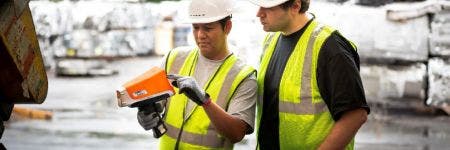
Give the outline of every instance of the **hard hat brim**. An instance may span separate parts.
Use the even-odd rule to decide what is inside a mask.
[[[226,17],[232,15],[230,14],[227,14],[219,16],[208,18],[204,18],[194,19],[190,18],[184,21],[184,23],[209,23],[213,22],[218,21]]]
[[[261,7],[265,8],[269,8],[277,6],[284,3],[285,2],[289,0],[275,0],[269,1],[253,0],[247,0],[250,2]]]

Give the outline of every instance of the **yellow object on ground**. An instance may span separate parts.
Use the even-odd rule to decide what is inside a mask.
[[[53,114],[52,112],[43,110],[36,109],[23,107],[20,107],[16,105],[13,109],[13,113],[14,113],[22,117],[28,118],[31,119],[35,119],[50,120],[52,118]]]

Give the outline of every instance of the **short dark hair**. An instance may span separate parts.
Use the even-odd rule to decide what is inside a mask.
[[[301,2],[301,7],[299,11],[299,13],[305,13],[309,8],[309,6],[310,0],[300,0]],[[295,1],[296,0],[289,0],[287,1],[279,6],[281,6],[281,8],[283,8],[285,10],[292,6]]]
[[[232,16],[231,14],[230,16],[228,16],[218,21],[220,24],[223,30],[224,29],[225,29],[226,22],[229,20],[231,20]]]

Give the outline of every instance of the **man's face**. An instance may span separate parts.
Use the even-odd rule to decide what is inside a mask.
[[[202,53],[202,54],[211,55],[218,53],[223,49],[225,48],[226,42],[226,33],[219,22],[215,21],[217,22],[207,23],[201,23],[197,24],[197,23],[193,24],[193,32],[196,43]]]
[[[289,20],[289,15],[288,11],[283,9],[279,6],[274,6],[276,7],[266,8],[260,7],[257,13],[257,17],[259,17],[260,21],[263,26],[264,31],[269,32],[283,31],[287,29],[289,24],[290,18]]]

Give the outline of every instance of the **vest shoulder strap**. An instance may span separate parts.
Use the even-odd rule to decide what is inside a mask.
[[[195,47],[189,46],[185,46],[181,47],[178,47],[174,49],[169,52],[165,62],[165,71],[168,73],[177,73],[179,72],[184,61],[192,50],[196,48]]]

